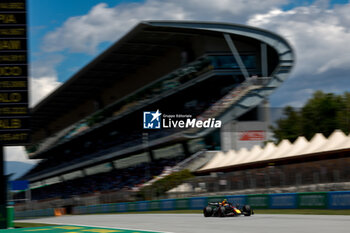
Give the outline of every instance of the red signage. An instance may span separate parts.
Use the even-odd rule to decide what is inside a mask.
[[[240,132],[239,139],[241,141],[264,141],[265,139],[265,132],[263,131],[246,131],[244,132]]]

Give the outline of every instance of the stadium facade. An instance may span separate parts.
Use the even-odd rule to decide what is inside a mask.
[[[145,21],[140,23],[51,94],[32,109],[32,135],[31,144],[26,147],[29,157],[33,159],[42,159],[40,163],[21,178],[29,180],[32,188],[43,186],[34,192],[34,198],[42,198],[55,197],[55,191],[60,190],[61,195],[71,196],[95,191],[116,190],[133,187],[150,179],[161,172],[165,166],[174,165],[203,149],[219,149],[228,150],[236,147],[232,142],[235,136],[233,132],[242,123],[252,127],[245,136],[249,138],[249,132],[253,133],[253,138],[266,127],[261,111],[261,106],[266,105],[266,98],[288,77],[294,62],[293,50],[286,40],[280,36],[265,30],[247,26],[223,23],[168,21]],[[208,121],[208,127],[192,127],[191,123],[185,127],[170,127],[175,118],[180,119]],[[147,122],[154,127],[153,122],[159,115],[151,115],[147,118],[146,113],[152,114],[163,113],[161,117],[168,127],[147,129]]]

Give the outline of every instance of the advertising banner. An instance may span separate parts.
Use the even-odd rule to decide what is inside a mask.
[[[224,200],[225,198],[225,196],[211,196],[213,197],[208,197],[208,201],[206,202],[220,202]]]
[[[317,192],[313,193],[298,193],[297,198],[298,196],[298,208],[302,208],[306,209],[310,208],[315,209],[326,209],[327,207],[327,192]]]
[[[251,206],[254,209],[267,209],[269,206],[269,199],[268,194],[259,194],[255,195],[248,195],[247,198],[247,204]]]
[[[175,202],[175,206],[177,210],[185,210],[189,209],[190,203],[189,199],[188,198],[185,198],[181,199],[176,199]]]
[[[235,205],[237,205],[237,204],[241,206],[246,205],[247,201],[247,196],[245,195],[231,195],[229,196],[225,196],[225,197],[229,203],[231,203]]]
[[[175,200],[173,199],[169,199],[165,200],[161,200],[161,209],[164,210],[174,210],[175,208]]]
[[[329,192],[328,195],[328,208],[331,209],[350,209],[350,191],[340,191],[338,192]]]
[[[128,211],[131,212],[137,211],[137,209],[138,203],[136,202],[131,202],[127,203],[128,205]]]
[[[149,211],[150,207],[149,209],[149,201],[141,201],[137,203],[137,210],[140,211]]]
[[[269,208],[274,209],[293,209],[297,208],[297,194],[295,193],[288,193],[286,194],[270,194],[269,197]]]
[[[150,209],[150,210],[155,211],[156,210],[160,210],[161,209],[160,205],[160,201],[156,200],[157,201],[150,201],[149,205]]]
[[[195,197],[190,199],[190,209],[203,209],[206,205],[207,207],[208,202],[208,198],[206,197]]]
[[[128,209],[127,203],[118,203],[117,206],[117,212],[126,212]]]

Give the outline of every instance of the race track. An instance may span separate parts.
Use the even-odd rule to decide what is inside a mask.
[[[180,233],[196,233],[240,232],[249,233],[265,232],[268,233],[313,233],[311,232],[323,233],[348,232],[350,228],[350,216],[345,216],[305,215],[255,215],[251,217],[221,218],[205,218],[199,214],[116,214],[114,215],[85,215],[67,216],[37,219],[33,220],[22,220],[17,222],[48,223],[66,225],[93,226],[112,228],[140,230]]]

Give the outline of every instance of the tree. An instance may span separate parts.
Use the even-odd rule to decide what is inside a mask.
[[[302,132],[300,121],[301,120],[300,113],[296,111],[291,107],[287,106],[283,111],[285,118],[284,118],[277,120],[277,126],[276,128],[272,127],[272,130],[274,134],[275,138],[276,138],[280,141],[284,139],[288,139],[288,140],[293,142]]]
[[[279,141],[286,139],[290,140],[292,142],[299,136],[305,136],[309,141],[315,133],[322,133],[327,137],[336,129],[341,129],[344,133],[349,133],[350,119],[350,93],[347,92],[342,95],[336,95],[332,93],[324,93],[321,91],[316,91],[303,107],[298,111],[288,105],[284,110],[285,118],[279,119],[276,123],[277,127],[271,127],[275,137]]]

